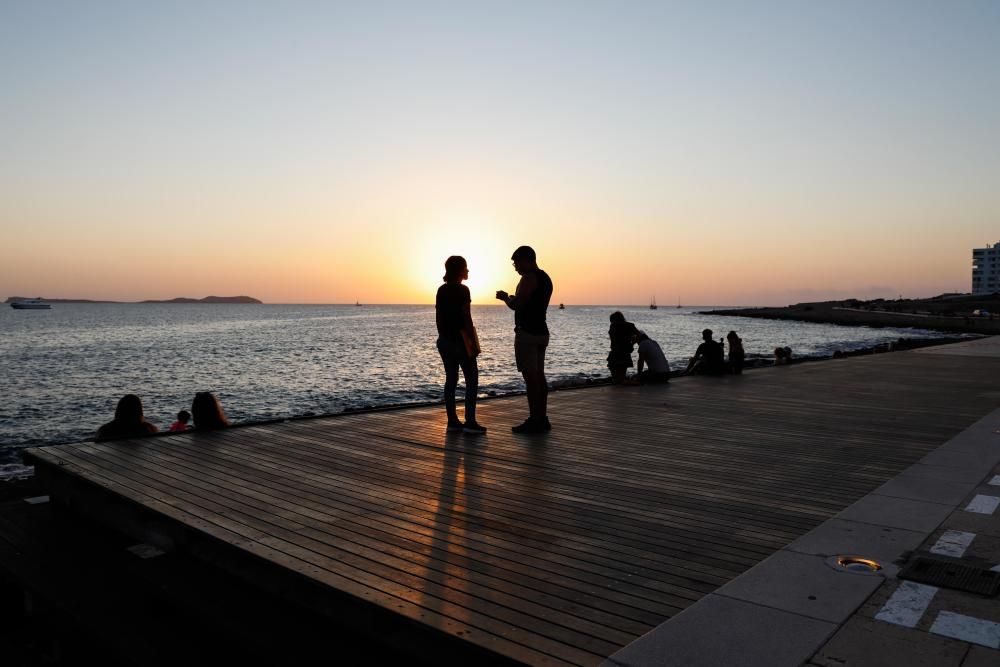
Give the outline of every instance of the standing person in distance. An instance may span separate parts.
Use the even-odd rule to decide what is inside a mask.
[[[521,277],[513,296],[502,290],[496,292],[496,298],[504,302],[515,314],[515,356],[517,367],[525,381],[530,416],[522,424],[512,427],[513,433],[537,433],[552,430],[547,415],[547,383],[544,371],[545,352],[549,341],[549,332],[546,322],[546,312],[553,290],[553,284],[547,273],[538,267],[534,250],[528,246],[519,246],[511,257],[514,268]]]
[[[478,366],[476,357],[480,353],[478,339],[471,316],[471,298],[469,288],[461,283],[468,278],[469,272],[466,260],[460,256],[450,256],[445,263],[446,274],[442,277],[444,282],[437,290],[435,307],[438,336],[436,345],[445,368],[446,378],[444,389],[448,431],[461,431],[472,434],[485,434],[487,429],[476,421],[476,404],[478,389]],[[457,387],[459,367],[465,379],[465,420],[464,425],[457,415],[455,392]]]

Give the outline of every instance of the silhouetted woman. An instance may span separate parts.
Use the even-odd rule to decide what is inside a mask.
[[[476,358],[480,351],[478,340],[471,316],[471,296],[468,288],[461,283],[469,276],[466,260],[460,256],[450,256],[445,263],[446,273],[436,295],[436,323],[438,332],[437,347],[443,362],[446,375],[444,390],[448,423],[447,430],[478,434],[486,433],[486,428],[476,422],[476,402],[478,390],[478,367]],[[460,420],[457,413],[455,393],[457,387],[459,367],[465,379],[465,423]]]
[[[191,411],[195,430],[208,430],[224,428],[228,427],[229,423],[217,398],[210,392],[198,392],[193,399]]]
[[[143,408],[140,398],[133,394],[127,394],[120,399],[117,405],[114,419],[99,428],[95,439],[99,441],[104,440],[145,436],[157,432],[157,427],[144,419]]]
[[[613,384],[622,384],[626,378],[627,369],[633,366],[631,355],[635,338],[639,331],[634,324],[627,322],[624,316],[619,310],[610,315],[610,323],[609,334],[611,346],[607,359],[607,364],[610,371]]]

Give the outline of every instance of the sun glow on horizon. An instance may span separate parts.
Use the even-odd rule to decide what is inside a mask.
[[[460,255],[466,259],[469,269],[469,277],[464,283],[470,290],[472,302],[476,304],[495,304],[495,291],[500,290],[514,291],[518,277],[511,265],[509,257],[515,247],[498,233],[492,221],[485,217],[467,214],[443,217],[438,221],[416,228],[424,230],[406,252],[412,258],[406,275],[419,288],[415,291],[418,297],[431,303],[444,275],[444,262],[450,255]]]

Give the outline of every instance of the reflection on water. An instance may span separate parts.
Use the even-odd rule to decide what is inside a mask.
[[[23,311],[0,307],[3,400],[0,404],[0,464],[17,461],[13,449],[24,445],[72,441],[91,437],[97,426],[110,419],[119,396],[135,392],[143,398],[148,419],[163,429],[172,422],[177,411],[188,407],[196,391],[213,390],[220,398],[230,419],[236,422],[338,412],[349,407],[440,400],[444,376],[436,349],[433,306],[364,306],[158,304],[58,304],[50,311]],[[732,328],[740,332],[748,355],[769,355],[776,345],[789,345],[797,355],[829,354],[836,349],[851,349],[910,335],[935,336],[927,331],[861,328],[700,315],[690,309],[622,307],[627,317],[660,343],[674,367],[682,366],[700,340],[700,331],[709,326],[719,338]],[[550,309],[551,342],[546,363],[550,381],[573,381],[606,376],[608,316],[616,307],[568,307],[564,310]],[[504,306],[474,306],[473,311],[483,350],[479,363],[481,392],[492,395],[523,388],[513,363],[513,314]]]

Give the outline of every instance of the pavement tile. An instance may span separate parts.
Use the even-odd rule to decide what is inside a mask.
[[[794,552],[824,556],[845,555],[857,555],[877,559],[886,569],[886,574],[891,575],[895,574],[894,562],[907,552],[917,548],[925,539],[926,533],[839,519],[830,519],[784,548]]]
[[[970,545],[966,552],[966,557],[991,566],[1000,565],[1000,536],[994,536],[981,534],[977,534]]]
[[[872,619],[881,611],[885,604],[897,590],[901,582],[901,580],[891,579],[884,582],[883,586],[876,591],[860,606],[854,616]]]
[[[981,480],[996,465],[996,461],[990,457],[974,452],[969,452],[961,450],[946,450],[940,448],[923,457],[918,463],[926,465],[936,465],[944,467],[959,468],[977,472]]]
[[[829,565],[824,557],[785,551],[779,551],[739,577],[716,591],[716,595],[744,600],[821,620],[839,623],[847,619],[886,579],[882,575],[852,573]]]
[[[1000,516],[967,512],[960,508],[950,514],[941,525],[942,528],[975,533],[978,540],[982,537],[1000,538]]]
[[[938,465],[930,465],[918,463],[912,465],[901,473],[900,476],[915,477],[925,477],[942,480],[949,480],[959,482],[966,481],[978,483],[986,476],[976,469],[960,468]]]
[[[929,634],[921,631],[859,617],[853,617],[812,657],[812,662],[820,667],[885,667],[890,664],[910,667],[959,667],[968,652],[968,645],[961,641]]]
[[[930,629],[930,633],[950,637],[994,649],[1000,649],[1000,623],[988,621],[978,618],[947,611],[942,611],[936,617]]]
[[[723,665],[739,665],[743,667],[799,667],[837,629],[835,624],[716,595],[711,594],[625,647],[603,662],[601,667],[717,667]]]
[[[878,495],[927,501],[945,504],[957,504],[966,498],[977,485],[975,482],[965,481],[960,482],[944,480],[929,479],[925,477],[900,475],[882,485],[873,492]]]
[[[955,613],[995,623],[1000,623],[1000,603],[997,599],[955,590],[940,588],[928,608],[924,620],[933,623],[933,619],[942,611]]]
[[[961,663],[961,667],[996,667],[1000,662],[1000,653],[999,651],[980,646],[972,646],[969,651],[964,661]]]
[[[885,496],[867,495],[838,514],[835,518],[927,533],[933,531],[948,516],[954,506],[909,499],[893,498]]]

